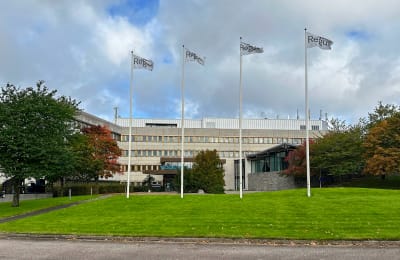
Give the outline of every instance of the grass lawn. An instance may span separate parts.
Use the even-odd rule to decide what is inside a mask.
[[[238,195],[185,195],[184,200],[178,195],[160,195],[146,196],[132,195],[129,200],[122,196],[116,196],[21,220],[0,224],[0,232],[43,233],[136,236],[196,237],[268,238],[295,239],[367,239],[400,240],[400,191],[356,188],[327,188],[325,189],[313,189],[311,198],[306,198],[306,190],[302,189],[273,192],[246,194],[241,201]]]
[[[88,199],[92,198],[89,196],[72,196],[70,201],[68,197],[49,198],[45,199],[23,200],[20,201],[20,207],[11,207],[11,202],[0,202],[0,218],[8,217],[22,214],[38,210],[45,208],[56,206],[82,200]]]

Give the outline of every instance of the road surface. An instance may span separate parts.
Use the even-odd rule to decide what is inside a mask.
[[[259,244],[204,242],[148,241],[116,241],[98,240],[94,241],[78,239],[60,239],[60,240],[5,238],[0,238],[0,259],[14,260],[35,259],[105,259],[109,260],[116,259],[224,259],[303,259],[311,260],[314,259],[338,259],[342,260],[351,259],[353,260],[358,259],[362,260],[371,259],[400,259],[400,247],[396,246],[381,247],[372,245],[368,246],[342,245],[329,246],[323,245],[263,245]]]

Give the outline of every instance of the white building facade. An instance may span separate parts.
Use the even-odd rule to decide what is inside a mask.
[[[140,185],[145,178],[150,174],[162,185],[166,185],[162,172],[162,164],[166,161],[177,161],[181,156],[181,119],[132,119],[132,143],[131,174],[130,179],[133,185]],[[216,150],[224,162],[225,178],[225,190],[237,190],[239,181],[238,173],[239,143],[239,120],[222,118],[204,118],[199,120],[189,119],[184,120],[185,133],[184,148],[184,156],[189,162],[199,152],[203,150]],[[304,143],[306,136],[305,120],[293,119],[242,119],[242,158],[249,154],[253,154],[283,143],[298,145]],[[105,125],[110,128],[122,151],[122,155],[119,160],[124,174],[116,174],[111,180],[124,182],[127,180],[129,139],[129,118],[116,118],[114,124],[83,112],[76,118],[80,123],[91,125]],[[328,129],[328,123],[323,120],[310,120],[309,138],[316,138],[324,134]],[[243,188],[248,189],[248,181],[247,177],[251,170],[248,162],[244,160]]]

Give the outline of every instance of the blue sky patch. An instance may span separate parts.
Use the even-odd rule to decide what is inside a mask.
[[[171,55],[167,54],[169,55],[164,56],[162,60],[163,63],[166,64],[171,64],[173,63],[173,59],[172,55]]]
[[[145,25],[155,17],[158,11],[159,5],[159,0],[122,0],[108,7],[107,11],[111,17],[126,17],[130,23],[137,25]]]
[[[366,41],[369,40],[370,36],[367,32],[360,30],[351,30],[347,32],[346,31],[346,36],[351,39],[356,40]]]

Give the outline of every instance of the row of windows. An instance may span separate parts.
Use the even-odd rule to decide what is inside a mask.
[[[305,139],[300,138],[268,137],[242,137],[242,142],[245,144],[280,144],[284,143],[295,144],[301,144]],[[185,143],[239,143],[239,137],[222,137],[200,136],[185,136]],[[145,136],[139,135],[137,136],[132,136],[133,142],[147,142],[170,143],[181,143],[181,137],[177,136]],[[123,135],[121,139],[123,143],[129,141],[129,135]]]
[[[278,153],[274,153],[267,157],[251,161],[251,172],[254,173],[267,172],[280,171],[287,168],[287,162],[285,162],[284,158],[286,157],[286,153],[284,152],[280,152]]]
[[[181,156],[181,151],[179,150],[132,150],[132,152],[131,156],[134,157],[177,157]],[[237,151],[218,151],[218,154],[220,158],[238,158],[239,156],[239,152]],[[197,155],[199,151],[197,150],[185,150],[184,153],[184,157],[193,157]],[[245,155],[256,153],[256,151],[243,151],[243,155],[241,156],[247,156]],[[123,150],[122,153],[122,157],[128,157],[128,150]]]
[[[131,170],[132,172],[136,172],[148,170],[160,170],[160,165],[131,165]],[[128,171],[128,165],[120,165],[121,171],[126,172]]]
[[[319,125],[311,125],[311,130],[316,131],[320,130],[319,129]],[[306,125],[301,125],[300,128],[300,130],[306,130]]]
[[[131,165],[131,171],[137,171],[135,172],[141,171],[152,170],[156,171],[164,169],[176,169],[180,168],[181,163],[179,162],[169,162],[164,165]],[[184,165],[185,168],[192,168],[193,164],[192,162],[185,162]],[[120,169],[125,172],[128,171],[128,165],[120,165]]]

